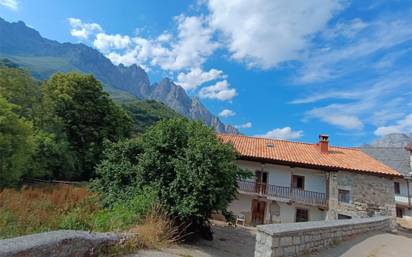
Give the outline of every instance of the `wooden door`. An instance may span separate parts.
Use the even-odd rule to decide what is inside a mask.
[[[252,224],[256,225],[263,224],[265,215],[266,203],[265,201],[260,201],[256,199],[253,199],[252,202]]]
[[[256,180],[255,192],[261,194],[266,194],[266,193],[268,174],[269,173],[261,171],[257,171],[255,172]]]
[[[305,180],[304,176],[302,176],[292,175],[292,183],[291,187],[295,189],[299,189],[304,190],[305,186],[304,183],[305,185]]]

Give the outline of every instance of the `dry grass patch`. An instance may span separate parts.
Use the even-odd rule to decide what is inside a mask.
[[[171,246],[181,240],[182,236],[180,230],[174,223],[160,207],[154,207],[145,217],[139,224],[129,230],[129,233],[135,235],[131,238],[130,243],[135,244],[139,248],[153,248],[157,249]]]
[[[77,187],[69,185],[48,185],[46,186],[25,186],[20,189],[12,189],[8,188],[0,190],[0,238],[4,238],[46,231],[59,229],[66,215],[75,209],[81,208],[83,213],[94,213],[99,208],[92,199],[93,195],[84,187]]]
[[[141,195],[128,202],[123,202],[110,209],[100,209],[96,196],[85,187],[80,187],[69,185],[47,185],[45,186],[26,186],[20,189],[4,189],[0,191],[0,239],[61,229],[70,229],[96,231],[113,231],[120,232],[125,231],[128,236],[121,244],[110,250],[108,256],[119,256],[119,254],[129,253],[143,248],[158,249],[171,246],[182,239],[181,231],[161,208],[155,205],[150,207],[150,201],[146,202],[148,195]]]

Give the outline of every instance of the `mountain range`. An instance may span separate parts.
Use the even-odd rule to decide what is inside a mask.
[[[181,86],[177,85],[170,79],[166,78],[157,83],[151,84],[148,75],[141,67],[134,65],[127,67],[123,65],[114,65],[111,61],[98,51],[84,44],[62,43],[42,37],[39,32],[34,29],[29,27],[22,21],[16,22],[8,22],[0,17],[0,58],[7,58],[30,71],[35,78],[42,79],[46,79],[55,72],[63,72],[76,71],[84,73],[91,73],[104,84],[105,90],[111,94],[115,98],[121,99],[124,95],[131,95],[140,99],[150,99],[162,102],[178,113],[188,118],[201,121],[221,133],[239,133],[236,128],[222,123],[219,118],[210,113],[200,101],[196,98],[191,98]]]
[[[403,133],[393,133],[386,135],[383,137],[374,141],[370,144],[365,145],[365,146],[369,146],[383,148],[402,148],[409,144],[412,140],[412,135],[408,135]]]

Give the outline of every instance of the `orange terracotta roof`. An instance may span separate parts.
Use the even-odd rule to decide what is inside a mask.
[[[365,172],[383,175],[400,176],[400,173],[366,154],[360,150],[353,148],[349,148],[329,146],[329,153],[321,153],[318,145],[305,143],[276,140],[238,135],[229,135],[219,134],[218,137],[225,143],[232,143],[239,154],[241,159],[259,160],[281,164],[292,165],[299,167],[309,167],[328,170],[342,170],[358,172]]]

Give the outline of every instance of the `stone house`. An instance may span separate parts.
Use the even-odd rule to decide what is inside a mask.
[[[218,135],[223,142],[232,144],[238,153],[238,165],[253,172],[255,176],[247,180],[239,181],[239,191],[237,199],[232,202],[229,209],[236,215],[245,219],[247,224],[253,225],[273,223],[282,223],[344,219],[385,215],[395,216],[395,207],[394,180],[401,178],[400,173],[394,169],[378,161],[356,148],[350,148],[330,146],[328,136],[324,135],[319,135],[319,142],[312,144],[243,136],[239,135]]]
[[[396,210],[396,216],[399,218],[412,219],[412,204],[411,206],[412,198],[412,141],[405,147],[398,146],[394,147],[387,147],[365,146],[361,147],[360,149],[369,155],[387,165],[398,171],[402,177],[394,179],[393,184],[395,196]]]

